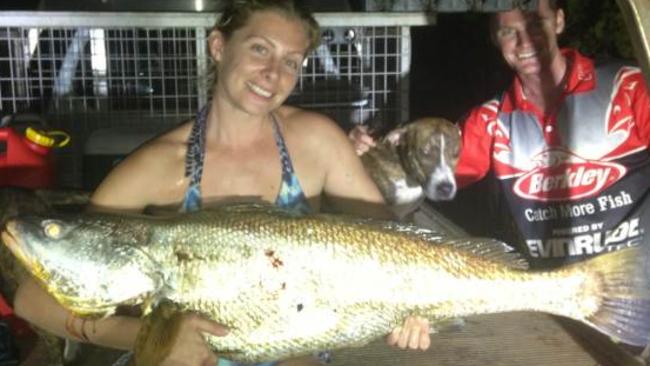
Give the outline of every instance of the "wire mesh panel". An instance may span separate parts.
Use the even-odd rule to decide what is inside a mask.
[[[199,74],[197,70],[196,30],[180,28],[168,29],[104,29],[80,28],[38,29],[6,28],[0,35],[0,73],[2,113],[38,112],[51,116],[70,113],[81,114],[104,114],[125,113],[141,116],[179,117],[190,115],[196,109],[198,96],[197,79]],[[131,126],[147,122],[122,121],[114,118],[110,123]],[[83,130],[97,126],[78,124],[73,128]]]
[[[61,183],[68,186],[80,186],[84,142],[93,131],[105,128],[117,128],[127,131],[161,131],[179,122],[193,117],[198,109],[207,102],[209,85],[207,81],[211,65],[208,57],[206,37],[214,19],[205,15],[178,15],[166,20],[129,13],[119,14],[32,13],[0,12],[3,26],[0,30],[0,101],[2,115],[32,112],[44,116],[51,126],[69,132],[76,143],[62,152]],[[326,16],[321,15],[322,43],[306,60],[297,86],[287,103],[320,111],[331,116],[345,128],[362,123],[376,123],[392,125],[408,119],[407,73],[410,60],[410,42],[408,21],[392,18],[387,21],[380,17],[359,19],[354,17]]]
[[[403,68],[402,47],[405,40],[404,29],[397,27],[348,27],[326,28],[323,32],[323,42],[309,57],[295,91],[288,102],[308,108],[313,108],[330,115],[345,128],[358,124],[371,123],[390,124],[399,123],[403,117],[401,98],[406,97],[401,94],[400,83],[407,83]]]

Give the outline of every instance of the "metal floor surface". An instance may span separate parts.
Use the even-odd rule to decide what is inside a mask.
[[[580,324],[544,314],[522,312],[477,316],[466,319],[463,327],[455,331],[432,335],[431,348],[425,352],[401,350],[386,346],[382,338],[363,347],[337,350],[332,352],[333,357],[332,366],[482,366],[642,366],[647,364],[629,351],[615,345],[604,336],[589,328]],[[87,348],[82,359],[73,366],[110,366],[121,353],[93,347]]]

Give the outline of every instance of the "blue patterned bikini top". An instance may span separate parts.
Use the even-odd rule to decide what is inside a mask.
[[[205,149],[205,132],[207,123],[208,107],[206,106],[198,113],[189,136],[186,156],[185,171],[185,176],[191,179],[181,207],[181,212],[192,212],[201,209],[201,190],[200,185],[203,172]],[[279,207],[289,209],[298,213],[303,214],[311,212],[311,208],[296,176],[286,145],[275,116],[271,113],[275,141],[281,157],[282,173],[282,179],[275,205]]]

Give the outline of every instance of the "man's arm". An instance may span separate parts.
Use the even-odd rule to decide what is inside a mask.
[[[456,169],[455,175],[458,186],[462,188],[467,186],[480,180],[487,175],[491,165],[491,153],[492,135],[489,130],[499,128],[496,124],[496,114],[492,108],[488,108],[487,105],[495,101],[491,101],[484,105],[474,108],[459,124],[461,131],[461,145],[459,158]]]
[[[635,77],[637,85],[632,102],[633,111],[635,120],[639,133],[641,141],[645,142],[646,146],[650,149],[650,98],[648,94],[648,88],[642,74],[640,72]]]

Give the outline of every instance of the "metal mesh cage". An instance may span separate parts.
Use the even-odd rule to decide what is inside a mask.
[[[69,132],[76,143],[61,152],[61,185],[80,186],[83,143],[90,133],[101,128],[123,128],[135,131],[161,131],[181,121],[192,117],[208,98],[208,75],[211,66],[207,53],[206,36],[215,16],[179,14],[36,13],[4,12],[0,16],[5,26],[0,29],[0,101],[2,115],[30,112],[44,116],[51,126]],[[365,16],[344,16],[332,14],[318,16],[323,30],[322,44],[306,59],[297,87],[286,103],[317,110],[330,116],[346,128],[361,123],[395,124],[408,119],[407,73],[410,61],[410,25],[424,23],[414,14],[405,19]]]

